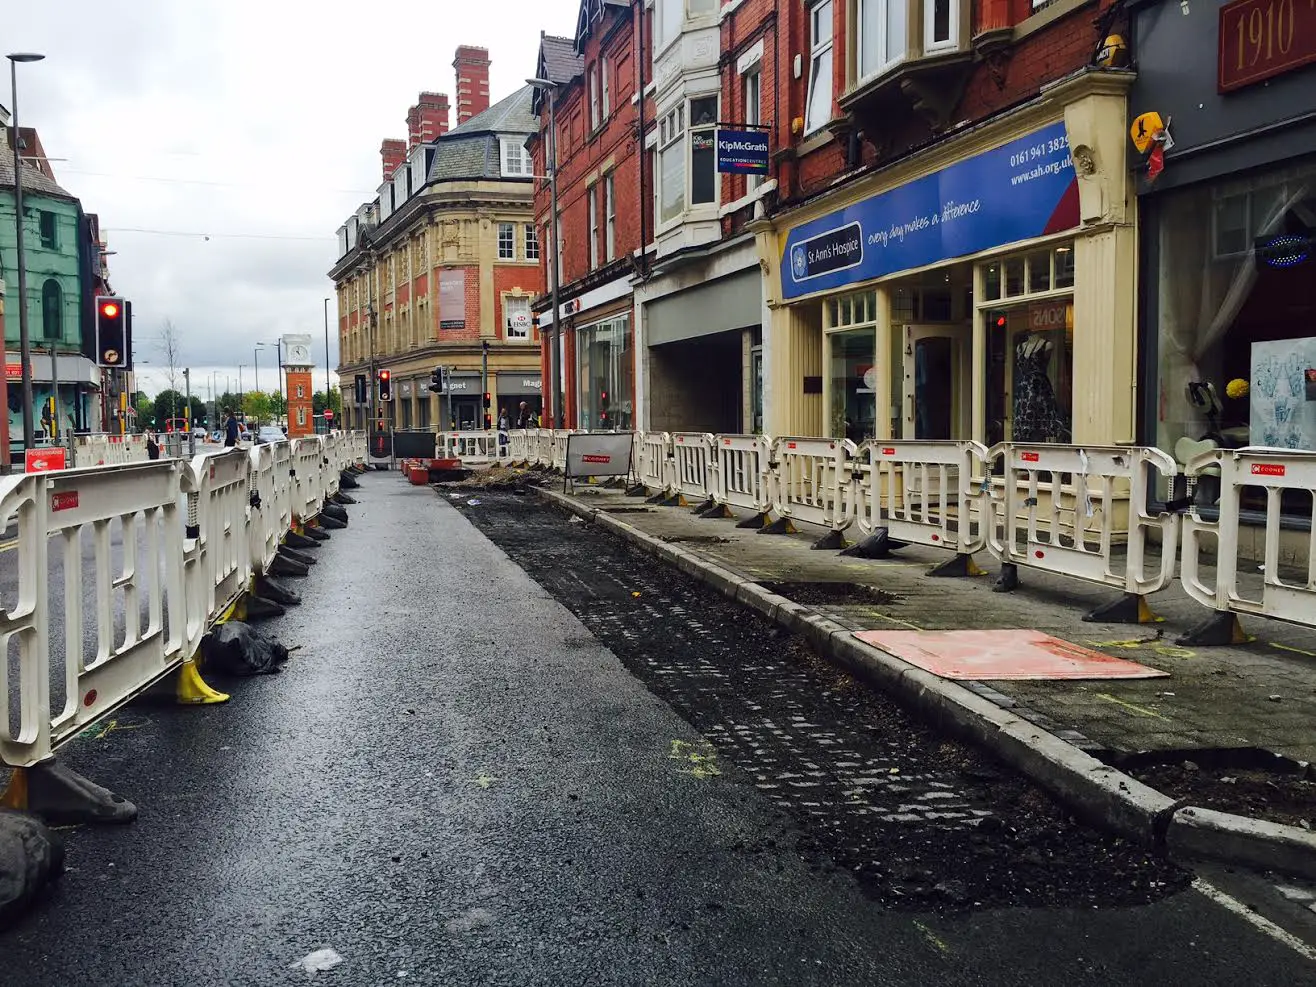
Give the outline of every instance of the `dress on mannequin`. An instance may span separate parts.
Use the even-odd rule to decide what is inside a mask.
[[[1024,443],[1041,443],[1045,442],[1068,443],[1071,439],[1070,422],[1060,409],[1047,371],[1053,344],[1042,336],[1033,334],[1025,337],[1016,345],[1012,441]]]

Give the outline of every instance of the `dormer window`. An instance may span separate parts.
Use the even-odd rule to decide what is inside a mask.
[[[532,160],[529,152],[520,141],[514,138],[500,138],[503,177],[533,177],[533,172]]]

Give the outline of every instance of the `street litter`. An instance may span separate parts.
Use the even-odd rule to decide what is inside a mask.
[[[311,953],[290,965],[290,969],[302,969],[311,974],[330,970],[343,962],[343,957],[331,948],[326,947]]]
[[[467,506],[477,506],[481,504],[481,502],[477,497],[468,501],[467,502]]]
[[[569,523],[576,524],[583,523],[581,518],[573,515],[573,516],[569,518]]]

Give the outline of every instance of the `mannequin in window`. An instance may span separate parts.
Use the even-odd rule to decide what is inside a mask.
[[[1048,371],[1053,344],[1041,334],[1028,334],[1016,344],[1012,440],[1021,443],[1069,443],[1071,436],[1070,423],[1058,406]]]

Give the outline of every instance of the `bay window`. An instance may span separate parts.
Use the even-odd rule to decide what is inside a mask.
[[[715,156],[715,137],[718,97],[714,95],[692,99],[690,103],[690,119],[691,205],[707,204],[717,202],[717,180]]]
[[[684,0],[655,0],[655,37],[657,42],[655,50],[661,50],[677,38],[680,34],[684,12]]]
[[[930,53],[942,50],[952,50],[958,47],[960,5],[958,0],[924,0],[924,53]]]
[[[806,133],[816,131],[827,123],[831,115],[833,69],[833,0],[821,0],[810,9],[810,67],[806,113]]]
[[[666,222],[677,218],[685,211],[685,170],[684,107],[679,105],[662,118],[659,129],[659,222]]]

